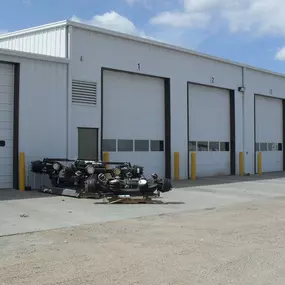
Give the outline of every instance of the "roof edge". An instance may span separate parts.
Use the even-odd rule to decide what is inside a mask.
[[[17,36],[25,34],[33,33],[39,31],[46,30],[63,26],[66,26],[68,21],[66,20],[62,20],[64,21],[60,21],[42,25],[28,28],[12,32],[5,33],[1,35],[0,36],[0,40],[3,39]]]
[[[37,54],[28,52],[18,51],[0,48],[0,56],[3,55],[22,58],[38,60],[51,62],[67,64],[70,62],[70,59],[58,57],[51,56],[47,55]]]

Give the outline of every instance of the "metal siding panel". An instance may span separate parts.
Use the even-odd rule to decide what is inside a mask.
[[[66,42],[65,37],[65,27],[57,28],[19,36],[17,36],[0,40],[0,48],[4,48],[14,50],[34,53],[59,57],[65,57],[65,46]]]
[[[60,157],[66,157],[67,139],[66,137],[67,133],[67,66],[66,64],[48,62],[40,60],[31,60],[21,59],[21,66],[20,75],[21,75],[20,86],[21,93],[20,100],[20,106],[19,139],[20,151],[26,152],[26,164],[28,169],[31,161],[37,159],[41,159],[45,157],[55,156]],[[33,176],[30,176],[30,180],[33,184]],[[27,175],[31,175],[28,170]]]

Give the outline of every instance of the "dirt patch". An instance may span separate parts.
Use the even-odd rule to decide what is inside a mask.
[[[54,284],[69,285],[88,284],[109,285],[114,284],[118,285],[139,284],[159,285],[202,284],[208,285],[229,284],[264,284],[285,285],[285,206],[284,201],[276,199],[270,199],[231,207],[215,209],[209,208],[202,211],[193,213],[187,212],[113,222],[77,227],[68,229],[56,230],[0,238],[0,284],[31,285],[49,285]]]

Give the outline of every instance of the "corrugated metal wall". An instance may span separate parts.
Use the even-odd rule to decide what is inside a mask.
[[[0,48],[20,51],[46,55],[60,57],[66,57],[66,26],[58,27],[57,28],[44,30],[27,34],[13,36],[6,38],[0,39]]]
[[[41,181],[39,175],[34,176],[30,171],[30,162],[34,160],[41,159],[45,157],[58,157],[62,158],[66,157],[67,147],[67,65],[62,63],[49,62],[40,60],[25,59],[21,59],[20,78],[20,92],[19,146],[20,150],[26,153],[26,181],[33,187],[37,188],[43,183],[48,186],[48,180]]]

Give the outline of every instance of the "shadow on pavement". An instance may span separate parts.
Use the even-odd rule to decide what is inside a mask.
[[[123,203],[125,202],[118,203],[114,203],[114,204],[102,201],[98,202],[94,202],[94,204],[99,205],[124,205],[128,204],[133,205],[179,205],[186,204],[183,202],[166,202],[159,200],[152,200],[147,202],[141,203]]]
[[[21,192],[21,191],[13,189],[0,189],[0,201],[17,200],[27,199],[40,198],[44,198],[48,196],[35,190]]]
[[[173,187],[176,188],[187,188],[203,186],[219,185],[235,183],[250,182],[279,179],[285,178],[285,172],[275,172],[271,173],[265,173],[261,175],[238,176],[227,176],[209,177],[197,178],[197,180],[185,180],[173,181]],[[284,182],[284,187],[285,185],[285,180]]]

